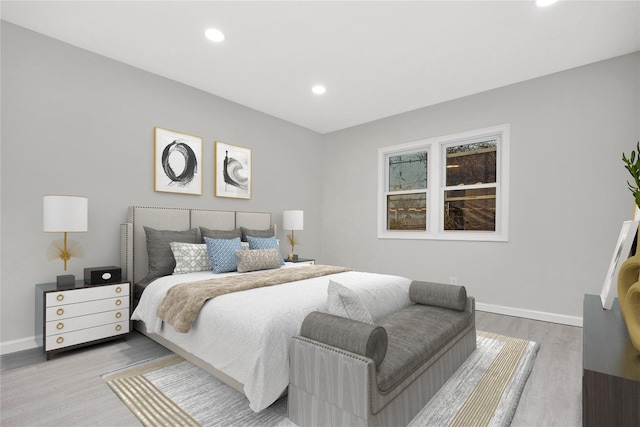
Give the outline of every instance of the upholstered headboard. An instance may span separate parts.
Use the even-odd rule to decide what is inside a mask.
[[[267,229],[272,226],[271,219],[271,213],[265,212],[222,211],[198,209],[130,206],[128,216],[128,222],[121,225],[121,262],[123,279],[135,283],[139,282],[146,277],[148,270],[148,259],[144,226],[151,227],[160,230],[167,230],[182,231],[202,226],[212,230],[233,230],[240,227],[259,230]]]

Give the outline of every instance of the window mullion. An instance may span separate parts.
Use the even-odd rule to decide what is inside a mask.
[[[431,144],[429,147],[430,153],[429,190],[429,204],[427,210],[429,215],[428,230],[429,234],[436,235],[440,233],[442,212],[441,213],[442,207],[440,201],[441,182],[442,182],[440,167],[441,163],[440,156],[440,148],[439,144]]]

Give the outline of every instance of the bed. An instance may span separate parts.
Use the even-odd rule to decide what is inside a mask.
[[[247,398],[251,409],[258,412],[268,407],[286,392],[289,381],[288,354],[291,338],[299,333],[302,322],[311,311],[327,312],[327,296],[330,282],[337,282],[356,292],[367,304],[374,319],[382,318],[411,304],[407,293],[411,280],[404,277],[352,271],[346,271],[221,295],[206,301],[187,334],[179,332],[157,316],[158,310],[169,290],[182,284],[209,279],[242,276],[241,280],[262,272],[239,273],[235,272],[217,274],[207,271],[163,275],[151,281],[145,281],[150,268],[145,227],[161,230],[181,231],[204,228],[211,230],[234,230],[242,227],[253,230],[277,230],[269,213],[133,206],[129,208],[129,221],[121,226],[121,252],[123,277],[134,284],[135,308],[132,317],[136,329],[243,393]],[[305,265],[286,263],[277,270],[296,269],[295,273],[302,273],[301,269],[317,267]]]

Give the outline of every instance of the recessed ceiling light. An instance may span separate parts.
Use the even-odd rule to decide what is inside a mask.
[[[318,95],[323,94],[326,92],[326,88],[322,85],[316,85],[312,87],[312,92]]]
[[[558,0],[536,0],[536,5],[539,7],[544,7],[549,6],[555,3]]]
[[[219,30],[212,28],[207,30],[206,29],[205,35],[208,39],[214,42],[221,42],[225,39],[225,35]]]

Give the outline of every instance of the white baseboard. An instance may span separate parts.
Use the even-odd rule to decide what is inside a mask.
[[[26,350],[38,347],[34,336],[26,338],[0,343],[0,355]]]
[[[583,318],[581,317],[570,316],[553,313],[530,310],[482,303],[476,302],[476,310],[505,315],[530,319],[573,326],[582,327],[583,325]]]

